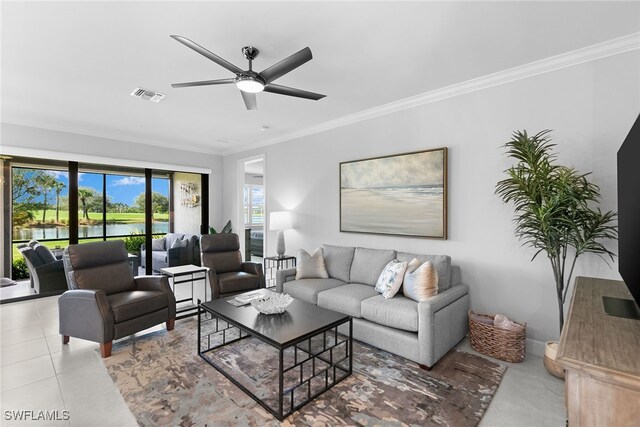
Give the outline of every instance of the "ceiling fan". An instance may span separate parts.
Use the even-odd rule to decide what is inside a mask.
[[[247,46],[242,48],[242,52],[249,63],[249,70],[244,70],[220,57],[194,42],[184,37],[173,35],[169,36],[235,74],[237,77],[222,79],[171,84],[173,88],[228,84],[235,84],[241,92],[247,110],[257,110],[256,94],[262,91],[284,95],[314,100],[319,100],[327,95],[315,93],[273,83],[273,81],[286,74],[312,59],[311,50],[307,47],[258,73],[252,70],[252,62],[257,56],[259,52],[255,47]]]

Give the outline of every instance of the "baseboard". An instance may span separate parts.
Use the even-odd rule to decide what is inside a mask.
[[[532,355],[542,357],[544,356],[546,342],[531,339],[527,339],[526,348],[526,355]]]

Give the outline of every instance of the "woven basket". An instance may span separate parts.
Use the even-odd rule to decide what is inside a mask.
[[[470,342],[473,349],[483,354],[505,361],[515,363],[520,362],[524,360],[526,347],[526,323],[521,325],[524,327],[519,331],[512,331],[499,328],[492,325],[482,323],[472,319],[473,315],[483,317],[492,322],[495,315],[480,314],[476,314],[471,310],[469,310],[469,330]]]

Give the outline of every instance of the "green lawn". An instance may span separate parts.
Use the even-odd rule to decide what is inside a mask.
[[[114,221],[120,223],[145,223],[144,213],[117,213],[107,212],[107,221]],[[56,218],[56,213],[55,209],[48,209],[46,213],[45,222],[53,222]],[[154,215],[154,220],[159,221],[168,221],[169,217],[169,213],[159,213]],[[60,210],[59,215],[59,221],[68,222],[69,216],[69,212],[66,210]],[[94,220],[101,220],[102,216],[102,213],[96,212],[88,212],[89,219]],[[33,213],[36,221],[42,221],[42,210],[34,210]],[[79,210],[78,218],[82,218],[82,212]]]

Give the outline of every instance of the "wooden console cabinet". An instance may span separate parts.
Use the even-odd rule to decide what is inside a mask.
[[[640,427],[640,321],[606,315],[603,306],[602,297],[607,296],[633,299],[623,282],[585,277],[577,277],[568,317],[561,335],[557,356],[558,362],[566,369],[565,378],[565,395],[569,427],[631,426]]]

